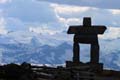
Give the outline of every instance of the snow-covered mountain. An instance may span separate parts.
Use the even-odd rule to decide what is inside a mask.
[[[0,39],[0,62],[3,63],[10,63],[12,62],[17,63],[21,63],[26,61],[27,62],[37,64],[64,64],[66,60],[72,60],[72,36],[67,35],[63,33],[51,35],[44,35],[40,34],[38,35],[34,35],[33,33],[29,33],[29,35],[32,34],[32,35],[33,36],[28,36],[20,35],[18,36],[22,38],[16,38],[16,36],[8,37],[11,35],[7,36],[1,36]],[[104,67],[113,69],[120,70],[120,51],[119,46],[120,48],[120,42],[119,44],[120,39],[118,38],[119,39],[114,39],[110,40],[106,39],[100,39],[100,44],[101,48],[100,53],[100,61],[104,63]],[[80,47],[81,53],[81,61],[87,62],[88,60],[89,62],[89,51],[90,45],[85,45],[81,44],[81,49]],[[26,39],[23,38],[25,37]]]
[[[64,62],[66,58],[65,54],[66,55],[70,55],[66,53],[73,48],[72,47],[72,46],[64,40],[61,40],[55,39],[55,34],[54,37],[48,37],[48,35],[34,35],[34,34],[31,36],[26,36],[25,37],[27,40],[26,42],[24,39],[24,36],[22,35],[23,37],[21,37],[21,35],[18,36],[22,38],[16,38],[16,36],[14,37],[15,36],[10,37],[10,35],[8,36],[1,36],[0,39],[1,40],[0,43],[0,48],[1,54],[0,52],[1,56],[1,60],[0,62],[3,63],[9,63],[13,62],[17,63],[21,63],[26,61],[27,62],[38,64],[60,64],[64,63]],[[28,33],[24,34],[26,35]],[[27,39],[28,37],[29,39]],[[70,54],[72,54],[71,52]]]

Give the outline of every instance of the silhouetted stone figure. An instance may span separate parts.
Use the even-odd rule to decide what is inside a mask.
[[[83,25],[77,26],[70,26],[70,28],[68,30],[68,34],[75,34],[74,37],[73,52],[73,62],[78,63],[79,63],[79,52],[80,46],[79,48],[79,43],[90,44],[91,44],[90,59],[90,63],[99,63],[99,47],[98,38],[98,34],[103,34],[106,29],[106,28],[105,26],[97,25],[91,25],[91,18],[89,17],[85,17],[83,20]]]

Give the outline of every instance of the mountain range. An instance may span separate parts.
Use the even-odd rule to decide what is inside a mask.
[[[0,36],[0,62],[5,64],[12,63],[18,63],[27,62],[35,64],[52,64],[50,65],[59,64],[65,64],[65,61],[68,60],[72,60],[72,37],[74,36],[69,36],[63,33],[59,34],[51,35],[44,35],[40,34],[36,36],[34,35],[25,37],[22,34],[22,38],[24,37],[27,39],[25,41],[23,38],[23,41],[19,38],[4,36]],[[100,62],[103,62],[104,64],[104,68],[111,69],[120,70],[120,53],[119,44],[120,39],[119,38],[117,39],[108,40],[100,39],[100,47],[101,45],[100,54]],[[90,45],[81,44],[80,51],[80,57],[81,61],[85,62],[89,61]]]

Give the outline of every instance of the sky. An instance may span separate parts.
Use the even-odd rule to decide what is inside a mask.
[[[41,1],[45,1],[52,2],[62,4],[74,5],[79,6],[88,6],[100,8],[114,9],[120,9],[119,5],[120,1],[116,0],[75,0],[77,1],[69,0],[62,1],[60,0],[43,0]],[[37,0],[40,1],[42,0]]]
[[[90,3],[90,0],[77,0],[76,2],[72,0],[67,0],[63,1],[59,0],[0,0],[0,35],[5,36],[14,36],[14,38],[19,38],[16,36],[20,36],[24,34],[23,33],[26,33],[23,35],[30,36],[32,36],[28,33],[32,32],[36,34],[46,34],[53,35],[57,33],[61,33],[67,30],[70,25],[81,25],[83,17],[91,17],[92,19],[92,24],[99,25],[103,25],[107,26],[107,30],[105,34],[105,35],[99,37],[102,39],[115,39],[120,38],[120,26],[119,28],[120,20],[120,10],[119,1],[111,0],[92,0]],[[14,35],[18,34],[19,35],[15,36]],[[27,31],[28,34],[26,34]]]

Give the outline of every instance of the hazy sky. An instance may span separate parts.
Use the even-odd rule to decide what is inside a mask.
[[[39,33],[48,33],[53,34],[57,32],[61,32],[66,31],[70,24],[71,25],[77,25],[82,24],[82,18],[86,16],[88,17],[92,17],[93,23],[94,24],[98,24],[105,25],[107,26],[109,31],[107,32],[110,33],[105,35],[109,38],[119,38],[120,36],[120,26],[119,28],[120,22],[120,12],[119,7],[120,9],[119,2],[120,4],[119,0],[92,0],[92,2],[89,1],[91,0],[76,0],[76,2],[73,0],[63,0],[65,1],[57,0],[0,0],[0,34],[3,35],[7,35],[10,33],[19,31],[25,31]],[[112,37],[108,35],[113,35]],[[20,32],[18,33],[21,34]],[[45,31],[42,31],[43,30]],[[113,32],[115,33],[112,33]]]
[[[83,6],[95,7],[100,8],[113,9],[120,9],[119,2],[120,4],[120,1],[116,0],[74,0],[76,1],[72,0],[63,0],[65,1],[57,0],[37,0],[40,1],[45,1],[52,2],[60,4],[66,4],[70,5]]]

